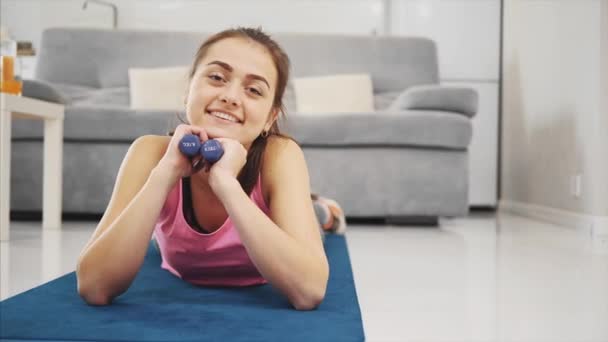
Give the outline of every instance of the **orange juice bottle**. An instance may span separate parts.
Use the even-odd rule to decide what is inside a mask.
[[[20,71],[19,62],[17,58],[17,53],[16,42],[12,40],[2,40],[1,45],[1,61],[0,66],[1,70],[0,87],[0,92],[18,95],[20,95],[22,90],[22,82],[20,76]]]

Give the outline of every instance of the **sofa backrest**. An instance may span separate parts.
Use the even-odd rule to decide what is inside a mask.
[[[102,88],[128,86],[128,68],[145,68],[190,65],[199,46],[208,37],[209,33],[69,28],[53,28],[43,31],[35,78],[52,82]],[[438,83],[438,65],[436,47],[432,40],[419,37],[390,37],[283,33],[272,35],[287,52],[292,62],[292,77],[313,76],[347,73],[371,73],[375,93],[390,91],[400,91],[413,85]]]

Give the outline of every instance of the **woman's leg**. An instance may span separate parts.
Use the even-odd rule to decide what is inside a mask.
[[[324,232],[329,233],[344,234],[346,229],[346,223],[345,216],[341,208],[337,202],[331,199],[314,194],[312,194],[311,197],[316,216],[319,223],[320,229]]]

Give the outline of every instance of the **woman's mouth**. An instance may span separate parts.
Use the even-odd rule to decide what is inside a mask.
[[[206,113],[210,115],[223,121],[225,121],[239,124],[241,121],[237,118],[231,114],[219,111],[206,111]]]

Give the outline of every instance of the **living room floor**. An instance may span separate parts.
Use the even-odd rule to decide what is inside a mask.
[[[349,225],[346,233],[367,341],[604,341],[608,341],[608,249],[604,241],[593,240],[579,231],[504,213],[472,212],[467,218],[441,219],[441,228],[429,227],[374,225]],[[39,222],[13,222],[11,226],[11,241],[0,243],[0,297],[4,299],[34,287],[74,270],[77,256],[95,228],[95,222],[65,222],[61,231],[42,232]]]

